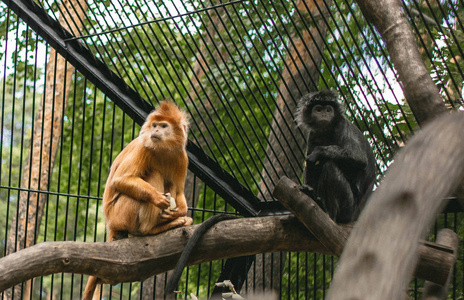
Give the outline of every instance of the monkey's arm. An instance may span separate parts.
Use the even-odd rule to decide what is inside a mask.
[[[176,181],[173,185],[172,195],[173,195],[176,201],[176,205],[177,209],[175,210],[164,210],[161,215],[161,219],[174,219],[179,217],[183,217],[187,215],[187,203],[184,192],[184,184],[186,175],[179,175]]]
[[[169,200],[159,191],[142,177],[142,174],[147,174],[148,163],[147,158],[148,157],[146,149],[141,142],[140,138],[137,138],[124,148],[122,152],[117,157],[113,163],[111,172],[107,182],[107,187],[112,188],[115,192],[123,194],[136,200],[152,203],[162,209],[169,207]],[[158,176],[153,170],[149,176]]]
[[[173,220],[181,217],[185,217],[187,214],[187,205],[184,194],[183,194],[176,196],[176,204],[177,206],[175,210],[163,210],[160,215],[161,219],[166,220]]]
[[[169,207],[169,200],[152,186],[147,182],[141,178],[137,176],[131,175],[122,175],[124,176],[114,177],[110,183],[112,188],[117,192],[121,193],[139,201],[143,201],[151,203],[157,206],[162,209]]]
[[[361,147],[355,143],[351,143],[347,145],[346,144],[345,148],[335,145],[323,146],[316,146],[310,154],[306,158],[307,162],[312,165],[316,164],[318,161],[331,160],[337,163],[337,164],[344,165],[351,168],[363,169],[367,167],[368,159],[366,153],[363,152]]]
[[[139,145],[137,140],[134,140],[119,154],[115,161],[107,183],[115,192],[121,193],[136,200],[152,203],[162,209],[169,207],[169,200],[159,191],[153,186],[141,177],[147,167],[147,162],[143,159],[144,149]],[[156,172],[152,172],[151,176],[155,176]]]

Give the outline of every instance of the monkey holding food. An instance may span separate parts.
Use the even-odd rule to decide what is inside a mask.
[[[310,195],[335,222],[346,223],[355,221],[359,215],[365,203],[366,199],[372,190],[375,179],[375,159],[371,147],[361,131],[346,119],[342,106],[337,100],[338,94],[331,90],[324,90],[305,95],[300,100],[297,108],[296,119],[298,125],[308,134],[306,163],[304,174],[302,191]]]
[[[184,187],[188,163],[186,147],[189,124],[186,114],[172,102],[162,101],[158,109],[149,114],[141,129],[139,136],[126,146],[113,162],[107,181],[103,197],[103,203],[108,233],[108,241],[123,238],[129,235],[153,235],[176,227],[192,225],[193,219],[187,216],[187,204],[184,192]],[[98,280],[95,276],[90,276],[85,290],[83,299],[87,300],[92,299]],[[170,199],[174,199],[175,203],[171,203]]]

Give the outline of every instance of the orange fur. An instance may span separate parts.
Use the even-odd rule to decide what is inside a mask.
[[[185,150],[189,124],[185,113],[178,108],[174,103],[163,101],[158,109],[150,113],[142,127],[139,136],[126,146],[113,162],[107,181],[103,197],[103,203],[108,232],[108,242],[122,235],[150,235],[159,233],[175,227],[192,225],[193,220],[187,216],[187,204],[184,193],[184,187],[187,170],[188,158]],[[91,300],[98,281],[96,277],[90,276],[82,299]],[[169,193],[175,199],[177,210],[166,210],[171,203],[163,193]]]

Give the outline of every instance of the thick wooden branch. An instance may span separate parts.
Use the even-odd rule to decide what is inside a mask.
[[[422,300],[443,300],[447,299],[448,293],[448,287],[450,280],[452,276],[452,271],[450,271],[446,283],[443,285],[437,284],[433,282],[426,281],[424,285],[424,290]],[[453,254],[454,258],[453,265],[457,258],[457,254],[459,242],[459,239],[456,233],[449,229],[446,228],[441,230],[438,234],[436,241],[437,243],[451,247],[453,250]]]
[[[181,252],[188,239],[198,225],[176,229],[154,236],[129,238],[124,240],[106,243],[62,242],[45,242],[6,256],[0,259],[0,292],[8,288],[34,277],[62,272],[95,275],[110,283],[141,281],[155,274],[166,272],[174,267]],[[329,254],[328,250],[293,216],[280,216],[278,217],[244,218],[221,222],[208,231],[189,260],[189,265],[215,260],[245,255],[251,255],[265,252],[286,251],[304,251]],[[436,260],[437,255],[445,257],[451,255],[449,249],[432,248],[422,245],[421,261],[420,265],[422,274],[416,274],[419,277],[439,283],[446,281],[448,273],[441,260]],[[349,232],[349,227],[341,229]]]
[[[347,226],[343,227],[339,226],[319,207],[315,201],[305,194],[301,192],[298,185],[288,178],[284,176],[278,182],[273,192],[273,196],[278,200],[301,221],[310,232],[335,256],[340,256],[344,247],[351,228]]]
[[[155,236],[141,237],[135,237],[108,243],[60,242],[45,242],[6,256],[0,259],[0,291],[34,277],[64,272],[95,275],[110,283],[141,281],[153,275],[173,269],[188,239],[198,225],[194,225],[165,232]],[[197,249],[193,252],[189,261],[189,265],[225,258],[269,252],[282,251],[310,251],[328,254],[327,250],[293,216],[284,216],[280,217],[243,218],[221,222],[208,231],[198,245]]]
[[[273,194],[285,207],[289,209],[322,244],[333,253],[339,252],[341,254],[342,250],[345,246],[348,237],[351,231],[353,224],[340,225],[333,222],[327,214],[320,209],[316,202],[305,194],[301,192],[298,185],[286,177],[282,177],[277,184]],[[423,241],[419,241],[419,261],[415,272],[415,276],[441,285],[445,284],[454,265],[455,261],[455,257],[454,248],[445,243],[444,245]]]
[[[443,199],[458,187],[464,177],[464,131],[456,128],[464,128],[464,113],[454,113],[449,115],[444,115],[428,125],[411,139],[396,157],[394,162],[387,172],[384,180],[370,198],[348,240],[341,258],[327,299],[402,299],[412,276],[419,257],[419,250],[416,241],[424,237],[433,221],[447,202]]]
[[[429,73],[422,60],[410,25],[404,13],[401,9],[401,1],[395,0],[356,0],[367,20],[371,22],[377,28],[386,44],[390,56],[395,68],[398,72],[405,96],[419,124],[423,125],[425,121],[433,118],[446,110],[446,109],[437,87],[432,80]]]

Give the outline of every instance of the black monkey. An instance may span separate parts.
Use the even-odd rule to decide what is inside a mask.
[[[345,118],[343,107],[337,100],[338,94],[330,89],[304,95],[300,100],[297,108],[296,117],[297,124],[308,133],[306,164],[304,172],[304,182],[302,190],[318,202],[321,207],[335,222],[344,223],[355,221],[363,207],[366,199],[372,190],[375,179],[375,159],[370,145],[359,129],[357,128]]]

